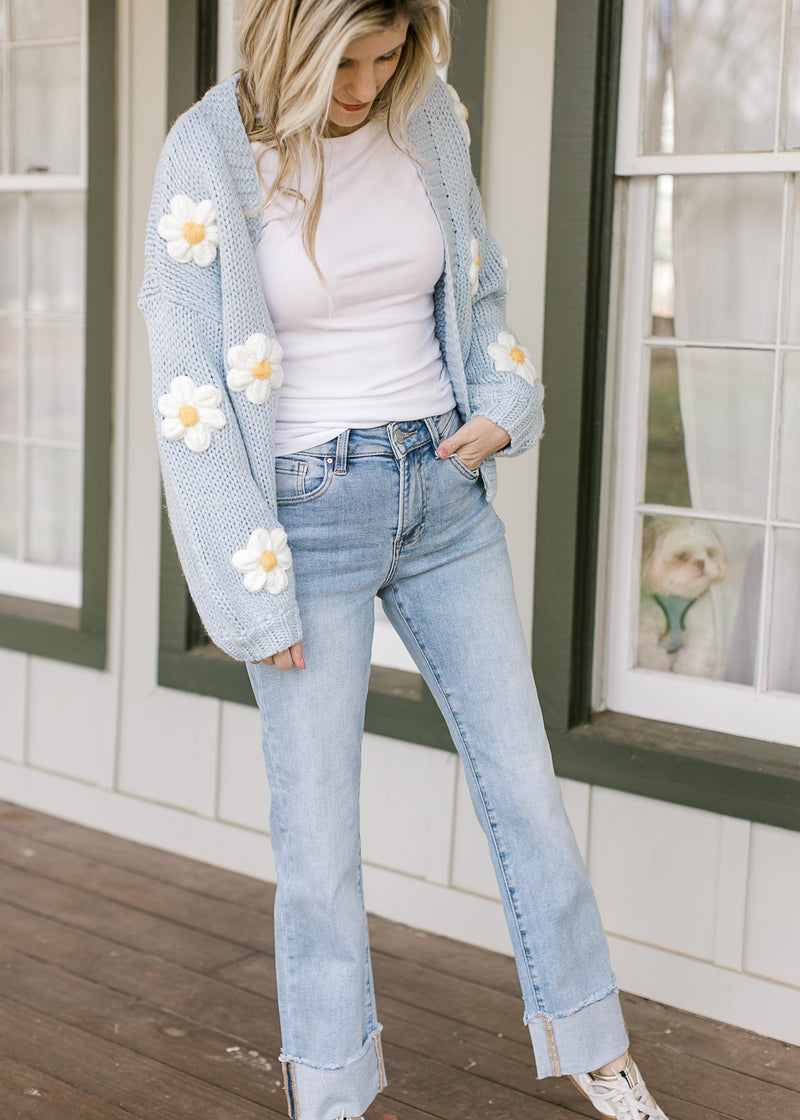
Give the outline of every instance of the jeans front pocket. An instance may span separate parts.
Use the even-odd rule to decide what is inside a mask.
[[[455,452],[449,456],[449,460],[464,477],[471,481],[476,481],[479,477],[479,470],[471,470],[458,456]]]
[[[275,457],[276,494],[278,506],[292,505],[312,501],[324,494],[330,486],[334,473],[332,457],[299,452],[291,455]]]

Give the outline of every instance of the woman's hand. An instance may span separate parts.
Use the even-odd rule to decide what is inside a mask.
[[[273,664],[281,671],[287,671],[293,667],[300,669],[305,669],[306,665],[303,657],[302,642],[297,642],[288,648],[262,660],[251,662],[254,664]]]
[[[440,444],[436,451],[437,457],[446,458],[451,454],[456,453],[459,460],[471,470],[477,471],[484,459],[506,446],[509,442],[510,437],[504,429],[484,416],[476,415]]]

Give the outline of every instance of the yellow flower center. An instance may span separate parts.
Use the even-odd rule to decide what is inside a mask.
[[[262,380],[268,378],[271,374],[272,370],[269,362],[265,360],[261,360],[252,367],[251,373],[254,379]]]
[[[513,361],[522,365],[525,361],[525,356],[524,351],[515,345],[510,351],[510,355]]]
[[[191,427],[198,423],[199,417],[197,410],[193,405],[185,405],[180,407],[179,412],[179,420],[184,427]]]
[[[182,236],[189,244],[194,245],[204,241],[206,234],[205,227],[203,224],[191,221],[184,222],[182,230]]]
[[[268,572],[274,569],[277,565],[277,559],[274,553],[266,549],[261,555],[260,560],[260,565],[265,572]]]

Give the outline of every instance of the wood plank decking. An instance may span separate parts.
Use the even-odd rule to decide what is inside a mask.
[[[285,1115],[272,962],[271,886],[0,801],[0,1119],[5,1120],[268,1120]],[[374,967],[390,1086],[368,1112],[367,1120],[560,1120],[597,1115],[566,1079],[536,1080],[513,963],[506,957],[374,918],[371,922]],[[628,995],[624,1007],[635,1053],[651,1088],[671,1120],[800,1120],[800,1049]]]

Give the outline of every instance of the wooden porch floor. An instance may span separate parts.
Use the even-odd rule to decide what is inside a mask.
[[[272,963],[271,886],[0,801],[0,1116],[5,1120],[268,1120],[285,1115]],[[597,1115],[566,1079],[536,1080],[512,960],[373,917],[371,924],[375,974],[390,1085],[369,1111],[367,1120],[560,1120]],[[800,1120],[800,1049],[629,995],[624,1008],[636,1055],[655,1094],[671,1120]]]

